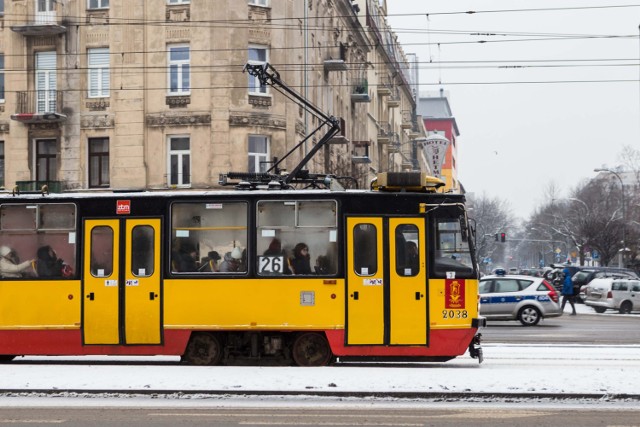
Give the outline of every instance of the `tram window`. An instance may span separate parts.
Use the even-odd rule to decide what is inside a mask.
[[[257,250],[256,269],[260,275],[335,275],[337,271],[337,204],[335,200],[321,200],[317,201],[259,201],[257,207]]]
[[[358,224],[353,231],[353,238],[354,246],[353,248],[354,270],[357,275],[364,276],[374,276],[377,272],[377,263],[378,259],[377,248],[377,228],[372,224]]]
[[[36,230],[37,222],[36,223],[37,205],[2,205],[1,224],[2,231],[15,230]]]
[[[473,277],[474,271],[474,265],[472,260],[468,238],[469,233],[463,233],[461,227],[461,222],[457,215],[454,217],[443,217],[450,211],[444,210],[440,213],[441,217],[437,218],[434,224],[435,228],[435,232],[431,234],[435,240],[434,265],[434,273],[439,277],[444,277],[448,275],[453,275],[456,277]]]
[[[76,205],[69,203],[33,203],[31,204],[5,204],[0,207],[0,244],[10,249],[15,256],[14,261],[22,264],[29,259],[33,262],[31,268],[24,270],[12,277],[16,278],[23,277],[45,279],[60,278],[67,279],[75,277],[77,271],[76,264]]]
[[[131,264],[132,274],[137,277],[148,277],[154,274],[154,229],[150,226],[145,225],[143,226],[137,226],[133,228],[131,236]]]
[[[246,203],[242,202],[224,203],[176,203],[172,204],[171,223],[172,232],[171,251],[171,272],[178,273],[216,274],[231,273],[243,273],[247,271],[246,255],[247,241],[248,208]]]
[[[39,220],[38,229],[43,230],[75,229],[75,205],[65,204],[48,204],[46,205],[40,205],[39,214]]]
[[[111,227],[103,226],[99,226],[92,229],[91,233],[90,264],[90,268],[91,274],[95,277],[109,277],[113,274],[114,254],[114,248],[113,244],[114,238],[114,233]]]
[[[409,224],[397,226],[395,231],[396,273],[400,276],[414,276],[418,274],[420,269],[420,253],[418,233],[418,229],[415,225]]]

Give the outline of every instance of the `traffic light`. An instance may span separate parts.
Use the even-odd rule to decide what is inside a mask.
[[[499,235],[497,232],[495,235],[495,241],[498,242],[499,240]]]
[[[501,242],[505,242],[506,240],[506,233],[502,232],[501,234],[500,232],[500,240]]]

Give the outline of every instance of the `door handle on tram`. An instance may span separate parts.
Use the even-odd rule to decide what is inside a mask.
[[[415,299],[418,300],[419,300],[425,296],[419,292],[415,292]]]
[[[87,297],[90,301],[93,301],[94,299],[94,293],[92,292],[88,294]]]
[[[150,300],[152,300],[152,301],[159,296],[153,292],[150,292],[149,295]]]
[[[354,300],[358,300],[359,298],[359,293],[360,292],[356,291],[354,293],[350,295]]]

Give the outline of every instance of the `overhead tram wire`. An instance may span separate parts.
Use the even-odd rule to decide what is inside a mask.
[[[175,26],[183,26],[187,24],[193,27],[201,25],[214,26],[221,28],[239,28],[239,24],[245,23],[249,29],[255,27],[255,22],[247,19],[203,20],[178,21],[152,20],[110,17],[108,22],[98,24],[85,22],[86,16],[64,15],[68,19],[76,19],[77,21],[68,23],[69,26],[79,27],[101,25],[105,26],[126,25]],[[456,15],[482,14],[491,13],[511,13],[552,12],[566,10],[595,10],[629,8],[638,8],[640,4],[625,4],[622,5],[582,6],[571,7],[539,8],[507,9],[454,11],[448,12],[419,12],[395,14],[386,14],[387,17]],[[270,26],[269,22],[288,21],[295,22],[280,29],[294,29],[299,30],[299,22],[305,20],[335,19],[340,18],[351,19],[354,15],[341,15],[336,14],[328,16],[321,16],[272,18],[260,24]],[[4,18],[5,26],[9,26],[13,23],[24,24],[24,15],[5,13]],[[270,27],[275,29],[278,27]]]

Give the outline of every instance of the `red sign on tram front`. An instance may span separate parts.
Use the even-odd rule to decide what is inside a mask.
[[[119,215],[127,215],[131,213],[131,201],[129,200],[117,200],[116,213]]]
[[[461,309],[465,307],[465,279],[445,279],[445,308],[450,309]]]

